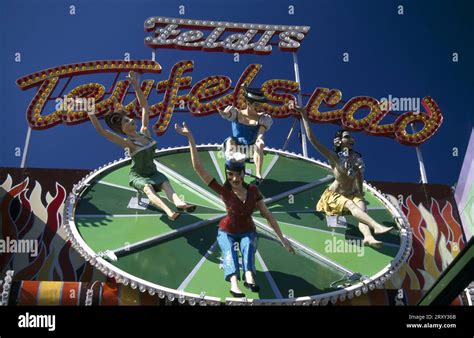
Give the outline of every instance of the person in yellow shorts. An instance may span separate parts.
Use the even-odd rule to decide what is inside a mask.
[[[347,201],[351,201],[357,205],[364,201],[363,196],[357,195],[353,195],[345,196],[341,194],[334,192],[327,188],[324,192],[321,197],[317,203],[316,208],[317,211],[322,212],[329,216],[332,216],[344,214],[344,207]]]
[[[382,243],[374,238],[371,231],[375,234],[381,234],[390,231],[393,227],[386,227],[375,221],[367,212],[366,203],[364,199],[363,184],[364,163],[360,154],[353,150],[354,140],[351,136],[349,131],[345,130],[339,130],[336,134],[334,140],[334,151],[332,151],[318,141],[315,137],[309,124],[306,108],[302,108],[298,107],[302,117],[307,136],[316,150],[326,157],[332,169],[335,179],[323,193],[316,206],[316,210],[329,216],[340,215],[347,213],[352,214],[359,222],[358,227],[364,237],[363,241],[365,245],[380,247]]]

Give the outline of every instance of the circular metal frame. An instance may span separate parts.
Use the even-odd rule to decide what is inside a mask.
[[[407,260],[411,252],[412,238],[412,232],[407,219],[399,206],[392,204],[386,195],[364,180],[364,185],[392,214],[399,228],[400,234],[400,248],[397,254],[388,265],[376,274],[349,287],[326,293],[310,296],[305,296],[296,298],[270,299],[222,298],[208,296],[204,293],[195,294],[168,288],[142,279],[128,273],[116,267],[103,258],[103,253],[98,253],[91,249],[78,232],[75,222],[75,210],[82,194],[94,179],[97,176],[109,170],[117,165],[121,165],[130,161],[130,158],[121,158],[98,168],[79,181],[73,188],[66,201],[64,209],[63,226],[73,248],[88,262],[107,277],[114,278],[117,282],[143,292],[147,292],[151,295],[157,294],[160,299],[166,298],[171,301],[177,300],[182,304],[187,303],[191,305],[220,305],[224,303],[228,305],[325,305],[359,296],[383,285]],[[266,153],[281,155],[291,158],[295,158],[314,163],[325,168],[330,169],[328,164],[312,158],[304,157],[303,155],[271,148],[265,148]],[[163,155],[188,151],[188,146],[164,148],[157,150],[157,154]],[[198,145],[199,150],[220,150],[222,145],[216,144]]]

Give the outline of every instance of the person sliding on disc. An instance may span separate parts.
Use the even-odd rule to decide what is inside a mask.
[[[129,152],[132,160],[131,169],[129,175],[129,185],[133,187],[138,191],[146,194],[152,204],[161,209],[166,213],[169,219],[174,221],[180,216],[180,212],[173,212],[155,192],[163,190],[168,198],[176,207],[180,211],[193,212],[196,207],[181,200],[171,186],[169,181],[165,175],[158,171],[154,162],[156,143],[152,138],[148,129],[149,119],[149,108],[148,103],[141,89],[135,74],[132,70],[127,77],[135,90],[142,112],[142,125],[139,132],[137,132],[134,119],[127,117],[127,113],[123,110],[110,112],[104,116],[106,123],[114,132],[104,129],[93,112],[88,114],[93,125],[99,133],[110,141],[121,146]],[[127,136],[125,138],[119,135]]]
[[[240,278],[238,250],[241,251],[244,275],[244,286],[254,292],[259,292],[259,288],[255,282],[255,255],[257,248],[257,232],[252,217],[254,210],[258,208],[262,216],[266,218],[283,245],[289,252],[295,253],[289,241],[284,237],[276,220],[268,209],[258,188],[254,185],[244,183],[245,168],[244,155],[240,153],[233,153],[232,158],[228,158],[225,165],[226,173],[226,180],[224,184],[218,183],[204,168],[200,160],[193,136],[189,128],[183,123],[182,127],[175,125],[176,132],[188,138],[193,168],[202,180],[207,185],[220,195],[225,204],[227,211],[227,216],[220,221],[217,240],[222,252],[223,264],[225,280],[231,283],[230,293],[235,297],[245,297],[237,282]]]
[[[247,158],[253,158],[256,168],[256,175],[255,185],[262,183],[262,168],[264,155],[263,152],[265,144],[264,139],[265,132],[269,130],[273,122],[271,116],[265,113],[262,113],[261,104],[268,101],[259,89],[253,89],[243,86],[246,105],[245,109],[239,109],[233,106],[228,106],[223,110],[219,110],[220,115],[227,120],[232,122],[232,136],[228,138],[224,141],[224,152],[228,157],[234,152],[238,152],[246,154]]]
[[[381,247],[382,243],[374,238],[371,232],[371,228],[375,234],[382,234],[389,231],[394,227],[387,227],[380,224],[367,214],[367,210],[366,203],[364,199],[363,184],[364,163],[360,154],[352,149],[355,142],[348,130],[338,130],[333,141],[334,147],[334,151],[332,151],[318,141],[315,137],[310,126],[306,110],[306,108],[296,107],[302,117],[307,136],[316,150],[326,157],[332,169],[335,179],[330,186],[326,189],[317,203],[316,210],[324,213],[329,216],[340,215],[347,211],[354,216],[359,222],[358,227],[364,238],[363,243],[370,246],[377,247]]]

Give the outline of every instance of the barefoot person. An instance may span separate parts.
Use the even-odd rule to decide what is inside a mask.
[[[115,132],[104,129],[98,120],[94,113],[89,113],[89,117],[94,127],[99,133],[110,141],[119,145],[128,150],[132,159],[131,170],[129,174],[129,185],[146,194],[152,204],[161,209],[166,213],[169,219],[174,221],[180,216],[180,212],[173,212],[162,199],[155,192],[163,190],[169,200],[177,207],[178,211],[194,212],[195,206],[186,203],[180,199],[171,186],[169,181],[166,176],[158,171],[154,162],[156,143],[152,138],[148,129],[149,119],[149,107],[146,99],[138,83],[138,81],[134,72],[130,72],[128,77],[136,93],[142,112],[142,125],[139,132],[137,132],[134,119],[127,117],[126,112],[122,110],[108,113],[105,117],[106,125]],[[127,136],[125,138],[119,135]]]
[[[328,161],[332,169],[335,179],[335,181],[325,190],[317,204],[316,210],[324,213],[329,216],[340,215],[344,212],[348,212],[354,216],[359,222],[358,227],[364,238],[363,241],[365,245],[380,247],[382,243],[374,238],[371,232],[371,228],[375,234],[381,234],[390,231],[393,227],[386,227],[375,221],[372,217],[368,215],[363,189],[363,181],[364,163],[359,153],[353,150],[353,146],[355,142],[348,130],[341,130],[336,133],[334,140],[334,152],[330,150],[316,139],[309,124],[306,108],[297,108],[301,114],[306,132],[311,143]]]
[[[265,132],[269,130],[272,124],[272,119],[270,115],[261,112],[261,104],[267,102],[267,100],[259,89],[251,89],[244,86],[244,94],[247,108],[240,110],[230,105],[223,110],[219,110],[220,115],[227,120],[232,122],[232,136],[227,139],[224,143],[224,152],[230,156],[232,152],[240,152],[246,154],[250,159],[252,156],[256,167],[256,185],[260,184],[262,180],[262,169],[264,156],[263,151],[265,145],[264,138]]]
[[[182,126],[175,125],[176,132],[188,138],[190,148],[192,164],[194,169],[202,180],[205,183],[221,196],[227,209],[227,216],[220,221],[217,240],[222,252],[224,272],[225,279],[231,283],[230,293],[235,297],[245,297],[239,287],[237,282],[240,277],[238,249],[240,249],[244,274],[244,286],[254,292],[258,292],[259,288],[255,282],[255,255],[257,248],[257,234],[255,225],[252,219],[252,215],[255,209],[259,209],[262,216],[266,218],[285,248],[290,252],[294,253],[292,246],[282,233],[277,222],[265,204],[261,194],[255,185],[249,185],[244,182],[245,164],[243,154],[237,153],[233,153],[233,158],[226,160],[226,182],[222,184],[218,183],[204,168],[200,160],[193,136],[184,122]]]

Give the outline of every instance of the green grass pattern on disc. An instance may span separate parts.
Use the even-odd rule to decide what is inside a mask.
[[[309,183],[322,178],[330,174],[328,170],[313,163],[283,156],[280,157],[271,170],[263,182],[259,187],[260,190],[265,197],[270,197],[282,193]]]
[[[162,211],[150,204],[146,210],[128,208],[129,203],[132,198],[136,197],[136,192],[99,183],[94,183],[83,193],[76,209],[76,215],[87,214],[101,214],[105,215],[122,214],[129,214],[133,215],[138,214],[162,214]],[[207,199],[188,189],[180,185],[175,182],[171,181],[171,184],[178,195],[183,195],[187,202],[198,205],[196,209],[196,213],[214,213],[219,214],[223,212]],[[160,192],[159,195],[172,209],[176,208],[168,201],[163,192]],[[123,188],[128,187],[122,183]],[[143,194],[141,198],[147,198]]]
[[[366,189],[365,191],[364,198],[366,202],[368,208],[386,208],[384,204],[371,193]]]
[[[326,183],[293,195],[293,196],[290,200],[290,197],[283,199],[277,201],[271,204],[272,210],[279,211],[307,210],[310,211],[316,209],[316,205],[324,191],[332,183]],[[370,209],[376,209],[385,208],[384,204],[376,198],[372,193],[366,192],[364,198],[370,213]]]
[[[324,263],[310,259],[298,253],[294,255],[287,252],[276,239],[260,232],[259,245],[259,251],[266,265],[283,297],[288,298],[314,295],[336,290],[329,287],[332,282],[342,279],[345,274]]]
[[[147,217],[143,217],[130,215],[130,217],[112,217],[108,216],[101,218],[94,218],[76,217],[76,224],[79,232],[88,245],[95,251],[103,251],[109,249],[114,249],[135,243],[139,241],[163,234],[172,230],[178,229],[187,225],[217,216],[214,214],[201,214],[197,215],[189,214],[182,214],[178,220],[174,221],[170,221],[166,215]]]
[[[297,194],[294,194],[292,198],[286,198],[275,202],[269,205],[269,210],[274,213],[275,218],[279,221],[325,230],[356,237],[363,238],[358,228],[358,222],[352,215],[344,215],[349,225],[348,229],[336,228],[331,228],[327,225],[325,213],[315,211],[316,204],[328,184],[325,184]],[[370,209],[377,200],[372,196],[372,202],[369,198],[367,205],[369,209],[368,214],[378,222],[387,226],[396,226],[392,216],[388,210],[378,209]],[[399,244],[399,238],[396,230],[389,233],[377,236],[378,239],[388,243]],[[366,198],[372,194],[366,193]],[[382,204],[378,202],[377,208]]]
[[[221,250],[217,244],[212,253],[207,258],[196,274],[185,289],[185,291],[198,294],[204,291],[209,296],[219,297],[222,298],[231,297],[229,292],[230,286],[229,282],[225,281],[223,270],[219,268],[221,254]],[[257,285],[261,286],[259,293],[254,293],[244,287],[243,280],[238,282],[241,289],[246,295],[247,299],[262,299],[275,298],[275,296],[260,264],[258,259],[256,259],[256,266],[257,272],[255,277]],[[241,276],[243,276],[243,272],[241,270]]]
[[[199,205],[195,215],[183,215],[175,222],[168,221],[166,217],[159,218],[163,213],[151,206],[146,210],[127,209],[127,205],[136,192],[100,184],[92,184],[84,194],[76,210],[78,229],[88,244],[96,251],[115,248],[164,233],[195,222],[221,214],[222,210],[198,194],[175,182],[170,180],[177,193],[185,196],[186,202]],[[122,256],[114,265],[140,278],[171,288],[177,288],[199,262],[216,239],[217,223],[200,228],[177,237]],[[343,277],[343,273],[328,265],[300,254],[290,255],[278,241],[264,233],[259,234],[259,251],[283,297],[299,297],[331,291],[329,284]],[[324,241],[335,236],[344,239],[344,234],[338,235],[313,230],[309,228],[328,229],[323,216],[316,213],[300,213],[299,210],[312,210],[326,185],[295,195],[294,205],[286,199],[277,202],[270,206],[286,234],[322,253]],[[297,159],[280,156],[260,189],[267,198],[327,176],[330,172],[315,164]],[[205,291],[208,296],[228,297],[229,284],[223,280],[223,272],[219,268],[220,250],[217,245],[215,250],[206,260],[185,290],[197,293]],[[195,183],[211,191],[198,177],[192,168],[189,152],[159,156],[157,160]],[[348,268],[368,265],[367,270],[359,272],[370,275],[370,269],[384,260],[389,261],[396,252],[379,252],[365,247],[366,256],[370,258],[364,265],[358,261],[349,261]],[[98,179],[128,188],[128,163],[103,175]],[[271,298],[275,296],[257,258],[257,281],[263,290],[257,295],[245,290],[248,298]],[[200,151],[204,166],[215,178],[220,178],[208,151]],[[379,222],[393,225],[390,214],[385,210],[373,210],[369,213]],[[391,233],[380,239],[398,244],[398,237]],[[367,196],[369,207],[382,205],[372,196]],[[103,218],[81,218],[79,214],[104,214]],[[265,156],[263,173],[275,155],[270,154]],[[132,217],[110,217],[114,214],[127,214]],[[219,165],[223,168],[224,162],[215,152]],[[151,214],[157,217],[134,217],[135,215]],[[351,216],[346,216],[350,224],[357,224]],[[284,223],[292,223],[308,227],[298,228]],[[352,231],[357,235],[356,228],[349,227],[348,234]],[[254,164],[247,165],[254,171]]]
[[[279,221],[279,224],[284,234],[292,238],[316,252],[354,272],[358,272],[364,275],[372,276],[387,266],[396,255],[399,248],[386,245],[379,249],[375,249],[367,246],[359,246],[360,242],[353,243],[352,238],[346,239],[344,235],[334,233],[318,231],[314,229],[290,225],[284,222]],[[261,218],[260,221],[265,222]]]
[[[312,260],[298,254],[294,255],[287,252],[277,240],[263,233],[259,233],[259,239],[258,250],[271,275],[283,297],[287,298],[291,296],[290,289],[295,297],[312,295],[321,293],[325,291],[329,291],[327,287],[331,282],[341,279],[344,274],[323,263]],[[214,296],[224,298],[230,296],[229,292],[230,284],[224,280],[223,270],[219,269],[221,252],[218,246],[209,256],[188,285],[185,290],[186,291],[199,294],[204,291],[209,296]],[[254,293],[250,291],[243,286],[243,281],[239,281],[239,286],[249,299],[271,299],[276,297],[258,259],[256,257],[256,267],[257,269],[256,280],[261,289],[259,293]],[[291,270],[291,275],[287,272]]]
[[[215,194],[213,190],[208,187],[200,178],[194,170],[192,166],[191,158],[189,152],[185,152],[181,153],[176,153],[157,157],[158,162],[164,165],[183,176],[192,182],[198,185]],[[206,170],[214,177],[219,180],[218,172],[217,171],[208,152],[209,151],[201,150],[200,149],[199,154],[201,162]]]
[[[222,152],[220,151],[213,151],[215,157],[219,167],[221,173],[224,178],[226,177],[225,168],[225,160],[222,156]],[[263,163],[262,168],[262,174],[264,174],[276,155],[267,153],[269,154],[265,154]],[[257,174],[256,173],[256,167],[254,163],[246,163],[246,169],[251,169],[253,175]],[[255,180],[255,178],[248,175],[245,176],[245,181],[246,183],[250,183]],[[218,177],[215,178],[218,179]]]
[[[217,224],[212,224],[184,234],[177,238],[166,241],[127,255],[119,257],[118,261],[111,263],[119,268],[133,275],[148,281],[170,288],[177,289],[183,281],[206,253],[209,248],[216,240],[217,230]]]
[[[268,205],[271,211],[302,211],[300,210],[309,211],[315,211],[317,202],[324,191],[329,184],[323,184],[302,192],[298,193],[292,195],[274,202]]]
[[[101,174],[94,179],[96,181],[104,180],[103,181],[114,184],[128,187],[134,189],[128,185],[128,181],[129,183],[130,162],[119,166],[113,167],[113,169]]]
[[[363,237],[358,228],[358,222],[353,216],[345,216],[349,226],[346,229],[342,228],[330,228],[327,224],[325,216],[321,213],[317,212],[311,213],[296,213],[288,212],[290,213],[272,212],[278,222],[284,222],[315,229],[319,229],[320,231],[333,232],[351,237],[361,238]],[[391,220],[390,214],[384,210],[374,210],[369,213],[373,218],[384,225],[392,226],[396,225]],[[376,235],[376,238],[385,242],[397,245],[399,245],[400,240],[398,230],[393,230],[386,234]],[[260,215],[256,212],[255,216],[259,217]]]
[[[346,229],[342,228],[332,228],[328,226],[324,215],[318,212],[310,213],[286,213],[274,212],[273,214],[278,222],[284,222],[319,230],[329,232],[334,232],[339,234],[346,235],[351,238],[354,237],[359,238],[363,237],[358,228],[358,222],[353,216],[345,216],[348,226]],[[390,214],[384,210],[374,210],[369,213],[374,219],[383,224],[389,226],[396,226],[391,220]],[[392,244],[399,245],[400,240],[398,230],[393,230],[388,233],[374,236],[380,240]],[[256,212],[255,216],[259,217],[260,215]]]

